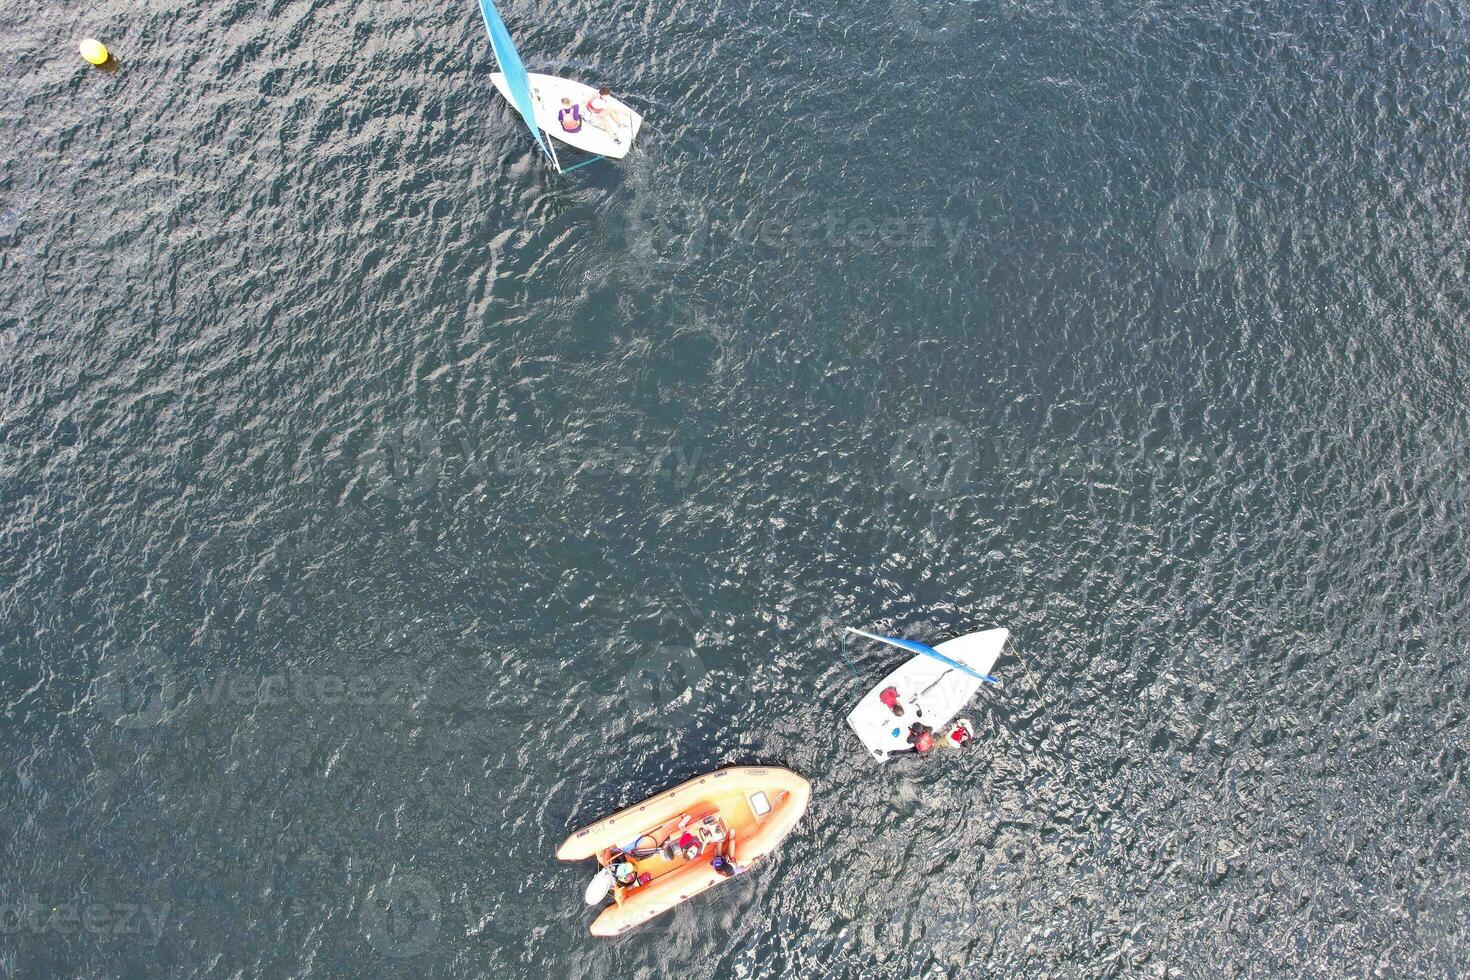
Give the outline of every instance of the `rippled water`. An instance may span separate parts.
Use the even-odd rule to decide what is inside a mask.
[[[1461,975],[1470,970],[1465,830],[1470,424],[1466,417],[1466,13],[1444,3],[1306,4],[1035,0],[502,7],[530,67],[611,83],[646,113],[643,139],[625,162],[551,175],[489,81],[492,63],[474,4],[149,2],[72,9],[26,1],[2,11],[0,121],[0,579],[6,759],[0,973],[19,976],[502,976]],[[815,784],[809,816],[772,862],[625,939],[592,941],[579,895],[588,872],[551,856],[566,831],[701,771],[752,761],[790,765]],[[868,767],[842,715],[894,658],[870,646],[838,648],[842,623],[932,640],[1003,624],[1016,639],[974,714],[984,736],[971,754],[904,767]],[[92,33],[119,55],[114,75],[87,69],[73,52]]]

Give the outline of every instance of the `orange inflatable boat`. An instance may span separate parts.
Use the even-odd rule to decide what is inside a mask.
[[[558,849],[557,858],[570,861],[596,858],[602,870],[593,885],[604,879],[614,899],[590,925],[593,936],[616,936],[659,915],[753,865],[775,849],[799,821],[810,800],[810,784],[799,775],[780,767],[732,767],[697,777],[573,833]],[[589,886],[588,901],[597,902],[605,891]]]

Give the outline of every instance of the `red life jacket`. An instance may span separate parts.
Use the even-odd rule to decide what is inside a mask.
[[[932,735],[928,732],[924,732],[919,735],[915,741],[915,748],[920,752],[926,752],[932,749],[933,745]]]
[[[897,703],[898,697],[896,689],[890,686],[880,693],[880,702],[891,709]]]

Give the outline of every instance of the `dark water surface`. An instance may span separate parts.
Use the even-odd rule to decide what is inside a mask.
[[[1470,16],[1457,4],[1032,0],[504,5],[528,66],[612,84],[647,114],[643,140],[625,162],[551,175],[488,78],[493,66],[474,2],[18,3],[0,9],[0,608],[5,772],[0,975],[32,977],[926,976],[1448,976],[1470,972],[1466,762],[1470,589],[1466,193]],[[768,864],[618,942],[591,940],[580,895],[589,870],[552,859],[567,830],[714,766],[754,761],[792,766],[815,784],[808,818]],[[844,623],[931,640],[1004,624],[1016,639],[974,714],[983,735],[971,754],[881,770],[867,764],[841,717],[894,654],[837,644]],[[105,39],[122,62],[109,76],[76,57],[83,35]]]

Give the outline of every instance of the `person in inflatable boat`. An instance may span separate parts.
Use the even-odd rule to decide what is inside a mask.
[[[615,882],[621,887],[628,887],[637,883],[639,877],[635,866],[629,861],[620,858],[609,866]]]
[[[677,840],[677,850],[688,861],[696,860],[701,854],[703,847],[702,841],[693,832],[685,831]]]
[[[707,847],[720,844],[726,840],[726,829],[717,816],[707,816],[690,830],[685,830],[676,838],[670,838],[675,846],[670,850],[666,841],[666,856],[672,857],[676,852],[689,861],[697,860]],[[687,824],[687,817],[681,823],[681,827]]]
[[[716,854],[711,860],[711,867],[723,877],[728,878],[741,873],[745,868],[736,863],[735,856],[736,841],[734,832],[730,831],[724,852]]]

